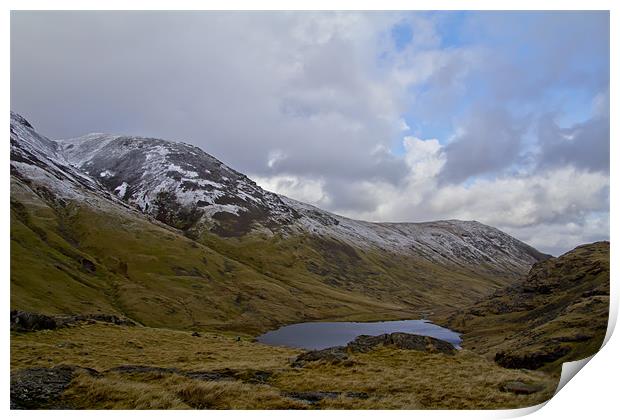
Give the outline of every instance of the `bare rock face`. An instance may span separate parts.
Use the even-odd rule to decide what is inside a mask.
[[[608,326],[610,295],[610,244],[606,240],[580,246],[556,258],[552,258],[535,264],[527,275],[520,283],[498,290],[469,308],[457,312],[450,316],[445,324],[463,334],[463,345],[491,357],[502,367],[517,369],[551,369],[560,368],[562,363],[573,360],[579,360],[591,355],[602,345]],[[491,330],[498,339],[488,340]]]
[[[494,360],[498,364],[503,367],[513,369],[528,369],[532,370],[540,368],[546,364],[556,361],[570,352],[571,348],[566,345],[560,345],[549,348],[545,348],[538,351],[526,353],[514,353],[500,352],[496,353]]]

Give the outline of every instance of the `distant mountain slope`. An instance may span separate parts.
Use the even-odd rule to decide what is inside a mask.
[[[198,148],[187,144],[147,138],[91,134],[80,138],[59,141],[59,146],[69,162],[95,178],[121,198],[159,219],[182,228],[196,236],[207,229],[221,236],[240,236],[253,232],[288,235],[306,233],[333,238],[361,248],[374,248],[412,255],[434,262],[471,266],[487,265],[499,272],[523,272],[535,262],[546,257],[534,249],[496,229],[479,223],[453,220],[427,223],[371,223],[358,221],[335,215],[317,208],[264,190],[244,175],[230,168]],[[176,217],[167,213],[176,208]]]
[[[391,317],[420,316],[460,308],[501,287],[515,282],[531,265],[547,256],[494,228],[475,222],[448,221],[410,224],[370,223],[344,218],[267,191],[196,147],[162,140],[95,134],[56,143],[42,136],[21,116],[11,113],[11,307],[50,313],[81,313],[92,311],[120,313],[146,325],[182,328],[216,328],[255,333],[288,322],[322,318],[383,319]]]
[[[451,317],[446,323],[452,328],[464,332],[464,346],[492,356],[502,366],[516,368],[553,368],[565,361],[582,359],[595,353],[600,348],[606,332],[608,320],[610,283],[610,253],[609,242],[598,242],[577,247],[564,255],[535,264],[523,282],[497,291],[491,296]]]

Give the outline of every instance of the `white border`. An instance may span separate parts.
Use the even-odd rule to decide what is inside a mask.
[[[4,65],[0,67],[1,87],[5,99],[2,104],[2,114],[7,122],[4,127],[8,127],[10,103],[10,40],[10,10],[43,10],[52,8],[62,10],[232,10],[236,9],[257,10],[465,10],[611,10],[611,75],[618,75],[618,29],[619,25],[617,1],[593,0],[586,1],[564,0],[527,1],[503,0],[460,0],[413,1],[395,0],[369,1],[300,0],[295,2],[276,0],[259,2],[250,0],[234,0],[226,2],[210,2],[195,0],[135,0],[131,1],[111,0],[94,0],[86,2],[75,0],[59,0],[52,2],[44,0],[8,0],[3,3],[6,8],[0,19],[1,46]],[[617,410],[618,357],[620,345],[617,338],[612,336],[602,350],[592,358],[587,368],[580,372],[577,379],[570,382],[548,403],[532,409],[488,411],[368,411],[344,412],[324,411],[320,412],[262,411],[241,412],[237,411],[183,412],[142,411],[124,412],[26,412],[12,411],[7,414],[15,418],[77,418],[85,416],[99,418],[111,416],[154,419],[159,418],[207,416],[214,418],[233,418],[249,416],[261,419],[288,419],[292,415],[301,418],[321,417],[339,419],[352,416],[360,420],[382,418],[469,418],[474,419],[515,417],[535,411],[529,418],[595,419],[611,417]],[[3,216],[0,228],[4,290],[3,299],[5,317],[10,305],[9,290],[9,191],[8,168],[5,169],[3,181],[0,185],[3,204],[2,208]],[[611,185],[616,185],[617,171],[613,169],[618,162],[617,124],[613,117],[611,123]],[[617,279],[612,275],[612,307],[610,313],[610,333],[615,325],[618,309]],[[610,86],[611,112],[618,109],[618,86],[613,78]],[[8,411],[9,401],[9,381],[6,375],[2,385],[3,408]],[[2,348],[5,376],[9,371],[9,339]],[[612,216],[610,223],[612,243],[617,236],[618,226]],[[611,189],[611,215],[617,208],[617,195]],[[5,163],[9,160],[9,148],[7,142],[0,152]],[[612,274],[616,272],[617,252],[612,244]],[[6,320],[1,325],[3,337],[10,337]]]

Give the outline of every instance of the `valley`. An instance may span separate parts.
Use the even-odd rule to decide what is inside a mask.
[[[24,328],[12,322],[11,343],[12,400],[17,408],[516,408],[542,403],[553,395],[563,361],[580,359],[597,351],[605,333],[609,300],[609,242],[587,245],[555,259],[494,228],[474,221],[451,220],[420,223],[373,223],[349,219],[267,191],[246,177],[194,146],[157,139],[93,134],[76,139],[53,141],[39,134],[27,120],[11,113],[11,309],[50,317],[83,316],[77,322],[52,328]],[[463,334],[463,348],[452,355],[402,348],[389,343],[365,352],[349,352],[340,360],[319,358],[300,367],[291,362],[305,350],[259,344],[254,337],[285,325],[311,321],[379,321],[424,318]],[[54,387],[39,378],[48,374],[57,379]],[[109,322],[110,316],[127,321],[126,326]]]

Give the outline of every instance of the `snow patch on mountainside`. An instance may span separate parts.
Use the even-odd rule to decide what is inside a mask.
[[[21,116],[12,112],[10,116],[11,170],[11,176],[21,181],[25,186],[41,194],[52,197],[57,201],[71,200],[87,204],[95,208],[104,208],[122,211],[133,211],[127,204],[116,198],[94,178],[75,168],[65,157],[61,152],[57,143],[37,133],[31,125]]]

